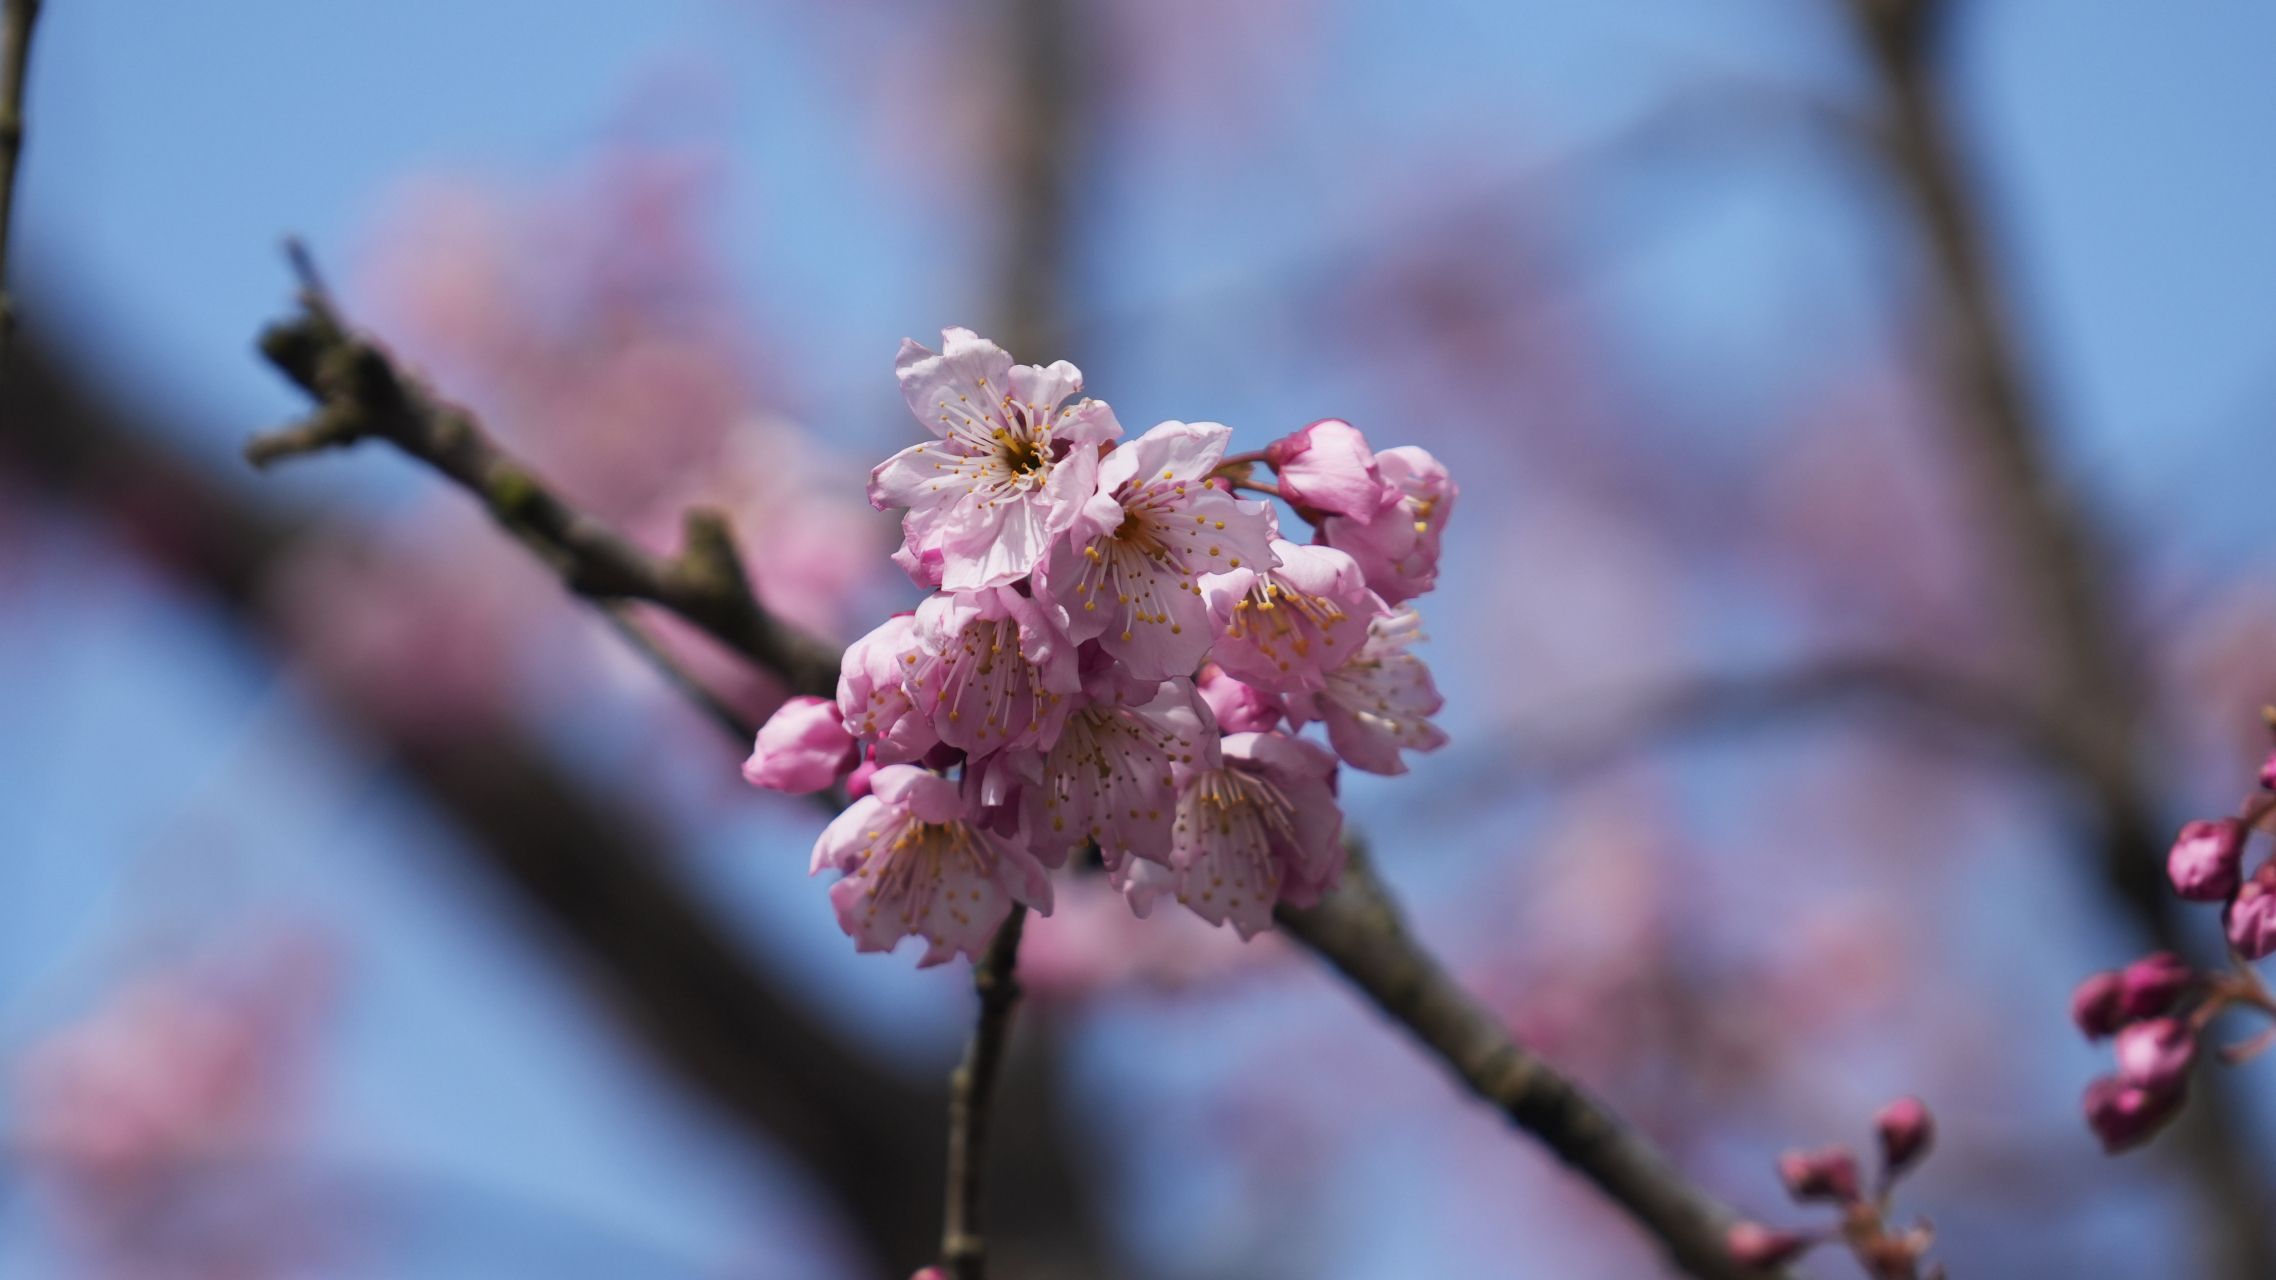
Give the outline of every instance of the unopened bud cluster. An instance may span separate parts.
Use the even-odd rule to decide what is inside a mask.
[[[1789,1151],[1778,1160],[1778,1172],[1790,1196],[1800,1204],[1826,1203],[1835,1206],[1842,1215],[1835,1226],[1814,1230],[1789,1230],[1743,1221],[1729,1228],[1725,1244],[1734,1259],[1744,1265],[1768,1270],[1782,1267],[1819,1245],[1839,1242],[1847,1247],[1873,1280],[1940,1280],[1944,1271],[1939,1263],[1922,1269],[1922,1258],[1933,1241],[1933,1229],[1923,1220],[1899,1231],[1888,1222],[1889,1200],[1895,1183],[1919,1165],[1933,1143],[1935,1121],[1919,1099],[1906,1096],[1886,1105],[1874,1119],[1880,1159],[1878,1174],[1868,1195],[1856,1154],[1839,1144],[1812,1151]]]
[[[2244,872],[2248,842],[2254,830],[2266,828],[2276,807],[2276,754],[2261,769],[2258,788],[2233,816],[2188,822],[2180,831],[2167,857],[2167,877],[2176,894],[2189,901],[2220,904],[2231,964],[2219,970],[2197,970],[2170,952],[2156,952],[2120,970],[2095,974],[2080,984],[2072,996],[2072,1019],[2090,1040],[2112,1040],[2117,1071],[2091,1081],[2081,1102],[2088,1122],[2107,1152],[2116,1153],[2147,1142],[2179,1113],[2187,1099],[2189,1077],[2209,1025],[2223,1010],[2243,1006],[2276,1016],[2276,1003],[2249,964],[2276,952],[2276,858],[2264,859],[2249,877]],[[2258,1052],[2264,1041],[2218,1055],[2232,1064]]]
[[[1376,450],[1347,422],[1319,421],[1252,455],[1226,457],[1231,430],[1215,423],[1164,422],[1132,440],[1068,362],[1028,367],[968,330],[948,329],[940,353],[906,341],[895,368],[909,407],[934,437],[877,465],[868,490],[873,506],[905,511],[897,564],[932,595],[847,648],[835,699],[793,698],[760,732],[744,775],[756,785],[802,794],[843,782],[854,803],[821,835],[812,866],[842,873],[830,897],[860,950],[887,950],[910,934],[929,941],[923,964],[979,953],[1016,902],[1050,912],[1050,871],[1087,846],[1141,917],[1164,895],[1246,937],[1270,925],[1275,904],[1308,905],[1337,884],[1343,865],[1338,769],[1401,774],[1405,753],[1436,750],[1447,738],[1430,720],[1443,704],[1427,668],[1407,647],[1423,636],[1411,600],[1432,589],[1456,487],[1437,460],[1416,447]],[[1309,544],[1284,539],[1275,508],[1240,492],[1279,497],[1314,530]],[[1250,479],[1258,463],[1274,470],[1277,486]],[[1315,720],[1325,725],[1325,744],[1300,732]]]

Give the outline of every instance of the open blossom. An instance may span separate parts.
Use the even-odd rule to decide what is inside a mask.
[[[1371,618],[1386,611],[1350,555],[1332,548],[1301,545],[1277,539],[1270,546],[1279,563],[1244,567],[1203,578],[1201,585],[1216,632],[1211,659],[1242,682],[1277,694],[1324,689],[1328,672],[1361,650]]]
[[[1024,790],[1032,847],[1044,861],[1055,866],[1071,845],[1094,840],[1109,870],[1119,872],[1133,855],[1167,862],[1178,795],[1177,777],[1182,770],[1214,767],[1218,761],[1217,731],[1197,702],[1190,681],[1164,681],[1156,698],[1136,708],[1093,698],[1071,713],[1050,749],[1034,753],[1026,768],[1029,780]]]
[[[1197,771],[1181,788],[1171,848],[1178,900],[1215,925],[1230,920],[1245,939],[1268,927],[1275,902],[1309,906],[1339,881],[1342,867],[1341,816],[1333,793],[1334,758],[1314,744],[1277,734],[1250,733],[1230,735],[1222,741],[1223,768]]]
[[[914,766],[896,765],[879,769],[872,779],[871,794],[855,802],[825,829],[814,850],[812,871],[834,868],[845,876],[829,890],[841,924],[862,951],[889,951],[903,936],[920,935],[930,944],[919,966],[941,964],[959,951],[977,960],[1015,901],[1049,913],[1052,889],[1046,871],[1019,841],[1004,839],[969,822],[957,783]]]
[[[1012,589],[1000,587],[932,596],[920,606],[915,619],[916,661],[907,663],[906,690],[920,712],[927,714],[940,741],[975,755],[1054,739],[1081,682],[1075,648],[1035,602]]]
[[[918,584],[959,591],[1007,584],[1029,573],[1093,493],[1101,446],[1122,433],[1106,403],[1087,399],[1062,409],[1062,402],[1082,390],[1081,372],[1064,360],[1045,367],[1015,365],[1000,347],[966,329],[950,328],[940,354],[905,339],[895,366],[909,408],[939,439],[898,452],[873,471],[868,498],[878,509],[904,507],[905,546],[894,557]]]
[[[1443,465],[1425,450],[1404,445],[1377,453],[1375,462],[1384,482],[1380,507],[1372,520],[1332,514],[1321,523],[1317,540],[1350,554],[1363,570],[1367,584],[1393,606],[1430,591],[1435,585],[1443,532],[1459,490]]]
[[[1280,491],[1290,504],[1317,512],[1347,516],[1363,523],[1372,521],[1384,504],[1384,483],[1375,456],[1363,434],[1343,420],[1325,418],[1271,443],[1265,451],[1266,460],[1275,470]]]
[[[1272,564],[1266,506],[1238,499],[1204,482],[1222,457],[1231,431],[1217,424],[1166,422],[1114,450],[1098,465],[1097,491],[1039,569],[1036,588],[1061,614],[1067,633],[1077,640],[1093,639],[1136,678],[1158,680],[1191,675],[1210,648],[1213,632],[1198,580],[1207,573]]]
[[[1420,614],[1406,610],[1372,620],[1366,643],[1342,665],[1327,673],[1324,691],[1287,699],[1291,720],[1298,724],[1324,719],[1336,753],[1354,767],[1381,775],[1406,772],[1401,750],[1430,751],[1446,744],[1448,736],[1428,719],[1444,705],[1426,665],[1405,648],[1420,636]]]
[[[838,704],[847,733],[871,744],[879,765],[910,763],[922,758],[940,741],[933,727],[929,707],[919,707],[906,681],[921,655],[914,614],[897,614],[851,645],[843,653],[838,690]]]
[[[758,732],[753,753],[743,766],[744,777],[753,785],[793,794],[806,794],[824,789],[862,763],[862,749],[845,728],[837,703],[827,699],[802,696],[787,700]]]

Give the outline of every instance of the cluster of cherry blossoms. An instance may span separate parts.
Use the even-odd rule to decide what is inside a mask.
[[[1750,1221],[1737,1222],[1727,1231],[1727,1246],[1734,1259],[1750,1267],[1780,1268],[1818,1245],[1841,1241],[1873,1280],[1942,1280],[1942,1264],[1921,1265],[1934,1233],[1924,1220],[1900,1231],[1889,1223],[1890,1200],[1895,1183],[1919,1165],[1934,1141],[1934,1117],[1918,1098],[1904,1097],[1888,1104],[1874,1118],[1881,1168],[1870,1195],[1863,1186],[1857,1157],[1849,1148],[1835,1144],[1816,1151],[1789,1151],[1780,1158],[1777,1170],[1788,1193],[1798,1203],[1828,1203],[1838,1207],[1842,1218],[1833,1229],[1810,1231],[1781,1230]]]
[[[2170,952],[2156,952],[2119,971],[2094,974],[2079,985],[2072,998],[2072,1019],[2091,1040],[2113,1037],[2117,1071],[2090,1082],[2082,1101],[2087,1120],[2108,1151],[2115,1153],[2145,1143],[2178,1114],[2186,1100],[2188,1080],[2209,1024],[2230,1008],[2252,1009],[2276,1019],[2276,998],[2249,964],[2276,953],[2276,857],[2265,858],[2249,878],[2243,872],[2246,845],[2253,830],[2276,831],[2276,753],[2262,765],[2257,787],[2230,817],[2186,823],[2167,857],[2168,880],[2184,900],[2221,904],[2230,964],[2222,970],[2198,970]],[[2276,1027],[2247,1042],[2221,1049],[2217,1056],[2231,1066],[2254,1056],[2276,1041]]]
[[[980,954],[1015,902],[1049,913],[1052,870],[1088,847],[1140,917],[1166,892],[1212,924],[1230,922],[1246,938],[1269,926],[1276,902],[1307,906],[1338,883],[1344,861],[1336,778],[1340,762],[1379,775],[1405,772],[1402,752],[1434,750],[1447,739],[1428,719],[1443,705],[1426,666],[1407,649],[1422,633],[1409,601],[1431,589],[1456,486],[1431,455],[1412,446],[1373,452],[1361,432],[1336,419],[1314,423],[1255,454],[1227,457],[1229,427],[1169,420],[1129,440],[1106,403],[1085,397],[1074,365],[1025,366],[970,330],[948,329],[941,353],[905,341],[895,366],[908,405],[936,439],[903,450],[873,470],[868,497],[880,509],[904,508],[904,544],[892,557],[930,597],[856,641],[844,654],[837,699],[793,698],[761,730],[744,776],[761,787],[806,794],[843,782],[853,802],[820,836],[812,867],[843,873],[830,892],[841,924],[862,950],[887,950],[912,933],[930,942],[921,964]],[[1314,530],[1309,545],[1285,539],[1274,505],[1239,493],[1278,497]],[[1310,722],[1324,723],[1327,747],[1299,734]],[[1261,462],[1278,483],[1250,479]]]

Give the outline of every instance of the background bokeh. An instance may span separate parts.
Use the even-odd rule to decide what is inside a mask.
[[[2101,873],[2095,788],[1970,711],[1853,673],[1899,666],[2016,691],[2045,666],[1932,362],[1935,282],[1911,211],[1870,141],[1876,84],[1842,5],[1823,0],[1395,4],[1382,0],[697,0],[354,4],[50,0],[36,48],[14,267],[25,320],[0,436],[0,1049],[10,1061],[0,1274],[35,1276],[878,1276],[906,1225],[849,1190],[940,1158],[922,1124],[969,1021],[963,969],[853,953],[804,868],[821,810],[741,784],[736,749],[453,491],[377,447],[252,475],[237,445],[302,408],[251,345],[289,302],[280,238],[305,235],[350,310],[578,500],[663,549],[692,501],[727,507],[769,602],[841,639],[912,596],[883,558],[897,530],[860,499],[866,468],[915,436],[889,371],[897,341],[964,324],[1003,336],[1021,360],[1073,359],[1126,424],[1218,419],[1244,449],[1330,414],[1445,459],[1464,489],[1427,619],[1452,745],[1396,780],[1346,776],[1348,807],[1423,934],[1522,1037],[1607,1095],[1720,1194],[1776,1220],[1778,1149],[1861,1137],[1875,1105],[1917,1091],[1941,1116],[1944,1146],[1907,1189],[1957,1276],[2264,1276],[2276,1142],[2263,1066],[2146,1154],[2106,1161],[2075,1113],[2101,1058],[2067,1024],[2069,984],[2147,948],[2147,923]],[[2135,714],[2125,750],[2164,832],[2247,784],[2276,687],[2276,583],[2259,484],[2276,456],[2276,10],[2244,0],[1981,0],[1953,6],[1938,70],[2053,475],[2098,530]],[[1294,947],[1124,917],[1090,884],[1035,928],[998,1211],[1006,1276],[1441,1278],[1647,1275],[1650,1253],[1620,1220]],[[659,977],[595,947],[546,856],[556,837],[646,869],[771,993],[751,1042],[820,1069],[736,1085]],[[692,635],[661,630],[674,653],[752,715],[778,694]]]

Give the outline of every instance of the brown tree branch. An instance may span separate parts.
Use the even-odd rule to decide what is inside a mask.
[[[941,1264],[950,1280],[986,1280],[986,1243],[983,1218],[988,1133],[994,1094],[1021,991],[1015,977],[1017,954],[1027,913],[1026,906],[1015,904],[972,975],[979,1006],[977,1021],[962,1061],[951,1076],[947,1160],[947,1187],[941,1246]]]
[[[16,176],[25,134],[24,107],[30,48],[42,0],[6,0],[4,15],[0,15],[0,354],[4,354],[13,334],[15,319],[7,272],[12,227]]]
[[[1982,230],[1981,204],[1953,138],[1942,80],[1943,38],[1952,8],[1945,0],[1848,0],[1849,13],[1874,75],[1884,114],[1881,156],[1928,259],[1934,357],[1949,405],[1943,420],[1974,485],[1979,511],[2008,559],[2009,592],[2034,643],[2049,765],[2075,779],[2095,810],[2101,876],[2160,948],[2190,951],[2189,922],[2162,881],[2159,807],[2143,766],[2152,755],[2143,688],[2105,544],[2050,462],[2044,419],[2028,392],[2015,337]],[[2251,1280],[2276,1275],[2276,1242],[2266,1228],[2271,1197],[2264,1172],[2239,1143],[2244,1132],[2231,1083],[2216,1072],[2180,1136],[2204,1204],[2215,1211],[2204,1274]]]
[[[1742,1266],[1729,1256],[1724,1233],[1736,1215],[1689,1181],[1656,1148],[1599,1101],[1517,1043],[1408,933],[1394,903],[1361,850],[1352,848],[1342,887],[1312,908],[1277,907],[1279,925],[1340,971],[1389,1017],[1403,1025],[1448,1066],[1463,1085],[1543,1143],[1623,1209],[1658,1242],[1673,1265],[1702,1280],[1758,1280],[1775,1274]]]

